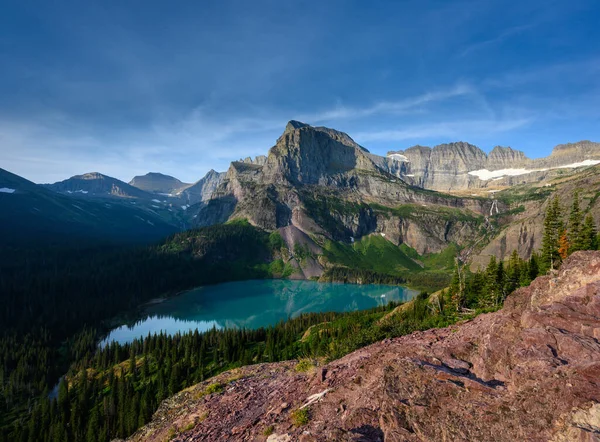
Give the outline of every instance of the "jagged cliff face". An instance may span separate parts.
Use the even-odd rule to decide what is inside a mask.
[[[600,433],[600,343],[600,252],[577,252],[568,259],[557,274],[538,278],[528,287],[517,290],[507,298],[503,309],[445,329],[434,329],[378,343],[357,351],[308,373],[294,371],[295,361],[251,366],[225,373],[190,388],[163,402],[150,423],[128,439],[133,442],[166,440],[172,428],[179,429],[172,441],[319,441],[508,441],[597,441]],[[299,428],[293,424],[293,412],[301,407],[308,408],[308,422]],[[204,394],[208,385],[217,382],[227,386],[222,393]],[[268,427],[272,434],[264,435]]]
[[[328,128],[314,127],[292,120],[265,159],[234,161],[221,181],[216,187],[210,200],[197,212],[195,220],[201,226],[236,218],[246,218],[253,224],[268,230],[294,226],[306,234],[317,234],[336,240],[348,242],[372,233],[381,233],[397,244],[404,242],[421,252],[438,252],[450,242],[464,243],[472,240],[481,227],[481,215],[489,212],[492,200],[459,198],[423,191],[409,185],[386,170],[393,161],[372,154],[352,140],[348,135]],[[394,214],[391,209],[403,205],[411,205],[411,212],[418,212],[413,216]],[[326,199],[332,201],[331,206],[316,210],[314,202]],[[372,204],[382,205],[384,209],[373,210]],[[457,210],[448,216],[450,208]],[[419,212],[428,212],[424,217]]]
[[[571,170],[600,163],[600,144],[582,140],[581,142],[556,146],[549,157],[531,160],[523,152],[507,147],[496,146],[488,156],[478,147],[462,142],[444,144],[430,148],[422,146],[415,146],[403,151],[390,151],[387,156],[391,161],[386,170],[410,183],[426,189],[457,192],[469,189],[492,188],[501,188],[509,186],[546,180],[559,176],[567,170]]]
[[[195,183],[178,192],[177,195],[184,199],[189,205],[207,201],[211,199],[216,189],[223,180],[225,176],[225,173],[220,173],[211,169],[204,177]]]

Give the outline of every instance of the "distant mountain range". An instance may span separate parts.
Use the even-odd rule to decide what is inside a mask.
[[[586,141],[556,146],[549,157],[531,160],[520,151],[507,147],[496,147],[488,154],[466,142],[449,143],[433,147],[415,146],[402,151],[389,151],[386,157],[372,154],[346,134],[329,128],[312,126],[291,120],[267,155],[233,161],[226,172],[210,171],[195,183],[185,183],[174,177],[154,172],[135,177],[128,183],[97,173],[85,173],[57,183],[39,186],[2,170],[0,184],[0,203],[14,207],[13,212],[4,211],[2,222],[21,232],[37,225],[52,226],[74,224],[73,231],[101,229],[122,233],[136,230],[141,222],[150,235],[244,219],[267,231],[279,230],[291,250],[298,245],[322,251],[326,240],[351,243],[369,235],[380,235],[396,245],[404,244],[422,255],[441,252],[452,243],[474,262],[484,262],[491,253],[501,258],[516,248],[524,258],[541,243],[539,223],[549,191],[557,191],[569,204],[569,192],[579,185],[586,209],[599,221],[600,213],[596,196],[596,169],[589,167],[600,164],[600,143]],[[327,264],[315,259],[305,277],[317,275]]]
[[[178,228],[148,208],[137,205],[136,200],[123,203],[86,198],[85,191],[79,192],[73,186],[70,194],[65,195],[33,183],[0,168],[0,229],[3,233],[2,244],[12,243],[19,244],[30,241],[38,243],[57,242],[70,238],[76,241],[81,238],[125,242],[153,241],[175,232]]]
[[[444,144],[432,148],[421,146],[415,146],[405,150],[387,152],[387,157],[395,161],[390,170],[410,183],[423,188],[442,191],[458,191],[476,188],[499,188],[541,180],[564,173],[564,169],[571,169],[600,164],[600,143],[581,141],[576,143],[565,144],[556,146],[549,157],[534,159],[527,158],[523,152],[507,147],[496,146],[488,155],[476,146],[463,142]]]

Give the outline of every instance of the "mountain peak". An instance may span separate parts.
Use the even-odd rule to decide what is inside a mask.
[[[287,124],[284,133],[287,132],[306,127],[310,127],[311,126],[307,124],[296,120],[290,120]]]

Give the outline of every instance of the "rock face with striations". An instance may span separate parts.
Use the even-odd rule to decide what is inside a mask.
[[[489,212],[492,202],[479,199],[457,198],[425,192],[411,186],[389,173],[390,159],[371,154],[346,134],[329,128],[315,127],[296,121],[290,121],[265,159],[234,161],[230,166],[222,180],[216,187],[210,200],[198,211],[194,220],[201,226],[243,217],[253,224],[267,230],[274,230],[292,225],[307,234],[317,234],[348,242],[371,233],[381,233],[398,245],[404,241],[421,252],[434,252],[442,250],[450,242],[462,243],[472,238],[480,227],[480,215]],[[405,204],[430,208],[427,216],[400,217],[382,209],[376,212],[367,203],[376,203],[390,209]],[[447,215],[450,208],[465,211],[467,222]],[[323,207],[320,201],[328,198],[338,204]]]
[[[216,189],[223,180],[225,176],[225,173],[216,172],[215,170],[211,169],[205,176],[179,193],[179,195],[183,198],[190,204],[195,204],[201,202],[205,202],[211,199]]]
[[[600,252],[578,252],[571,256],[556,275],[539,277],[529,287],[520,289],[509,296],[502,310],[480,316],[463,324],[443,329],[435,329],[381,342],[357,351],[308,374],[295,372],[290,362],[243,367],[235,373],[226,373],[190,388],[163,403],[150,423],[131,437],[131,441],[163,441],[173,427],[190,429],[174,437],[172,441],[276,441],[444,441],[599,441],[600,435]],[[302,407],[308,410],[308,423],[300,428],[292,424],[292,412]],[[213,382],[229,383],[222,394],[200,395]],[[268,427],[273,434],[263,435]]]
[[[549,157],[531,160],[523,152],[507,147],[497,146],[487,155],[479,148],[468,143],[461,142],[438,145],[432,148],[421,146],[415,146],[402,151],[390,151],[387,155],[391,162],[388,166],[388,171],[417,186],[427,189],[442,191],[459,191],[468,189],[519,184],[538,181],[555,176],[563,168],[570,169],[572,164],[584,162],[600,163],[600,143],[583,141],[576,143],[557,145]],[[525,169],[517,174],[513,169]],[[488,172],[498,172],[493,175]]]

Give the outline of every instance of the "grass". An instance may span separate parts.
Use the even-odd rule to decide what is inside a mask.
[[[371,270],[376,272],[398,276],[404,270],[416,271],[422,269],[419,265],[403,252],[403,250],[379,235],[370,235],[360,239],[352,244],[347,244],[339,242],[326,241],[324,245],[324,253],[328,261],[356,269]]]
[[[272,424],[264,429],[262,434],[265,436],[269,436],[274,433],[274,427]]]
[[[315,364],[309,359],[303,359],[296,364],[295,369],[296,372],[307,372],[311,370],[315,367]]]
[[[292,412],[291,415],[291,419],[294,426],[299,427],[303,426],[309,423],[310,419],[310,414],[308,408],[301,408],[303,409],[298,409]]]
[[[223,391],[224,387],[221,383],[212,383],[214,384],[210,384],[205,390],[206,395],[207,394],[220,393]]]

